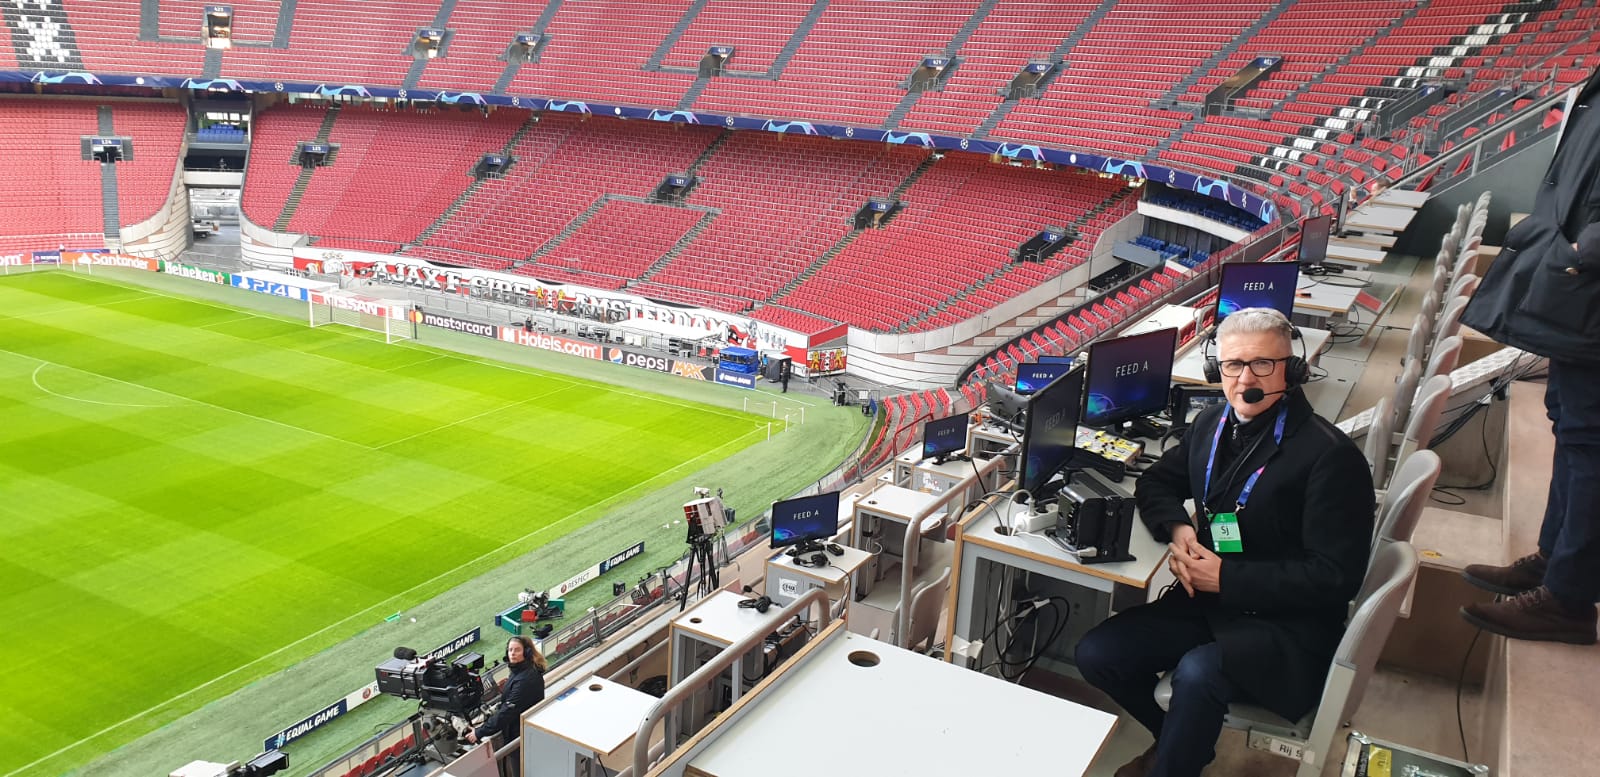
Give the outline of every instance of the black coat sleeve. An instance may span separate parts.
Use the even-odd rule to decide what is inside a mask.
[[[1155,540],[1170,543],[1172,525],[1176,523],[1191,523],[1183,502],[1193,497],[1188,465],[1190,445],[1189,439],[1200,425],[1200,418],[1194,424],[1178,445],[1165,451],[1139,478],[1135,490],[1135,496],[1141,519],[1146,524]]]
[[[520,737],[519,725],[522,714],[543,700],[545,692],[543,674],[535,670],[529,670],[507,681],[505,691],[498,709],[475,730],[479,740],[495,734],[501,735],[501,745]]]
[[[1301,513],[1303,550],[1295,557],[1267,560],[1237,559],[1224,554],[1220,574],[1220,601],[1228,609],[1264,614],[1346,606],[1358,591],[1367,567],[1375,517],[1375,499],[1370,472],[1362,452],[1348,441],[1329,447],[1312,468]]]

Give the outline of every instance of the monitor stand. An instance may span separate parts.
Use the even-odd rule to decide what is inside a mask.
[[[796,557],[806,554],[824,551],[824,546],[820,541],[814,540],[807,540],[790,547],[785,553],[792,557]]]

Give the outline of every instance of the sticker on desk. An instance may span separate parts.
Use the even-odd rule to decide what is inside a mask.
[[[785,578],[780,581],[779,588],[779,595],[789,597],[799,597],[799,580],[791,578]]]
[[[923,482],[920,490],[924,492],[936,495],[942,494],[944,490],[945,484],[943,480],[934,476],[930,473],[923,473]]]

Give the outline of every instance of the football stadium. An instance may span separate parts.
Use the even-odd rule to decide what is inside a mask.
[[[1600,409],[1588,397],[1600,375],[1600,4],[1593,0],[1218,0],[18,0],[0,4],[9,45],[0,45],[0,615],[0,776],[507,777],[986,774],[1497,777],[1594,774],[1600,584]]]

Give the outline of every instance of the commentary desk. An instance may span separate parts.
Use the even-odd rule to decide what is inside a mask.
[[[1009,526],[1014,515],[1024,509],[1003,495],[977,508],[961,526],[956,545],[957,575],[951,586],[955,597],[945,633],[948,660],[956,661],[968,643],[985,637],[1002,614],[1002,602],[1009,602],[1016,571],[1033,576],[1027,585],[1031,595],[1056,593],[1071,602],[1071,616],[1058,644],[1049,648],[1049,663],[1069,663],[1075,643],[1088,629],[1110,616],[1115,594],[1128,605],[1146,602],[1148,586],[1166,559],[1167,546],[1154,540],[1137,515],[1130,536],[1131,561],[1086,565],[1042,533],[1006,535],[998,532],[1003,512]],[[993,644],[985,644],[972,658],[980,668],[994,660]],[[1131,491],[1131,481],[1121,485]]]
[[[650,774],[654,777],[812,777],[818,774],[911,775],[918,777],[972,777],[976,775],[1042,775],[1082,777],[1108,740],[1117,722],[1115,715],[976,673],[840,629],[825,633],[774,674],[771,682],[734,707],[724,721],[696,737]]]

